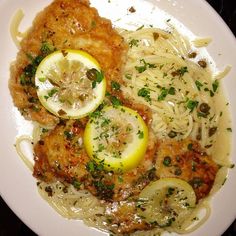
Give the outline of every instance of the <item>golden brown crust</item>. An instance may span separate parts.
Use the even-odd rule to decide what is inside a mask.
[[[35,158],[35,162],[33,175],[38,179],[48,182],[59,180],[74,184],[74,180],[81,184],[80,189],[86,189],[99,198],[107,201],[107,204],[119,204],[120,206],[109,215],[112,221],[112,225],[111,230],[120,234],[130,233],[139,230],[146,230],[151,228],[151,226],[140,219],[135,219],[136,209],[134,202],[130,204],[128,199],[131,197],[137,198],[142,189],[152,181],[156,179],[154,166],[156,149],[157,148],[156,141],[151,132],[150,135],[148,148],[144,158],[138,166],[137,168],[125,173],[116,173],[101,171],[94,171],[92,172],[88,170],[88,163],[91,161],[84,149],[82,139],[86,121],[81,123],[81,122],[69,120],[67,122],[59,124],[51,131],[42,138],[34,147]]]
[[[26,118],[34,120],[45,125],[58,123],[58,119],[53,115],[46,111],[44,107],[37,101],[36,90],[34,86],[34,78],[32,78],[32,84],[22,86],[20,78],[25,69],[31,62],[27,55],[35,57],[41,54],[42,43],[46,42],[58,49],[63,49],[67,48],[76,49],[81,49],[87,52],[96,58],[100,64],[104,72],[108,82],[108,90],[110,90],[110,84],[112,80],[122,83],[121,72],[127,49],[127,46],[124,42],[123,38],[113,29],[110,21],[99,16],[97,10],[89,6],[89,1],[83,0],[56,0],[36,16],[31,28],[21,43],[21,47],[16,60],[11,67],[11,78],[9,82],[9,86],[14,103]]]
[[[215,179],[216,174],[218,170],[217,164],[201,149],[199,144],[195,141],[188,139],[179,141],[167,140],[163,140],[159,143],[157,155],[156,169],[156,173],[159,178],[171,177],[183,179],[191,184],[196,194],[198,200],[207,196],[211,189]]]
[[[75,180],[83,183],[83,187],[87,189],[95,195],[101,198],[105,198],[110,201],[118,201],[126,199],[131,196],[138,195],[143,188],[156,177],[152,175],[153,173],[154,155],[156,151],[156,142],[154,138],[150,139],[147,151],[144,158],[141,162],[138,167],[128,172],[119,174],[111,173],[106,173],[102,171],[95,173],[91,173],[87,168],[88,163],[91,161],[84,148],[83,143],[84,124],[77,121],[70,120],[58,125],[37,143],[34,148],[35,158],[35,162],[33,175],[38,179],[48,182],[50,182],[57,179],[71,183]],[[109,197],[102,195],[105,193],[99,191],[94,183],[101,180],[106,185],[114,185],[114,187],[110,193]]]

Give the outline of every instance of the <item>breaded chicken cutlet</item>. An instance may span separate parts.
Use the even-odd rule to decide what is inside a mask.
[[[65,49],[80,49],[85,51],[92,55],[99,62],[107,80],[107,86],[109,91],[111,81],[117,81],[122,83],[121,74],[127,49],[127,45],[124,42],[123,38],[114,30],[110,21],[99,16],[97,10],[89,6],[89,1],[85,0],[56,0],[36,16],[32,26],[23,40],[20,45],[20,50],[15,61],[11,67],[11,78],[9,84],[10,91],[15,105],[21,112],[25,118],[38,122],[44,125],[56,124],[59,119],[47,111],[40,103],[37,96],[34,81],[34,77],[37,67],[44,57],[55,50]]]
[[[79,188],[88,190],[98,198],[106,201],[108,206],[115,209],[109,213],[113,232],[117,233],[128,234],[138,230],[147,230],[154,227],[141,219],[136,217],[137,211],[135,203],[128,199],[137,199],[141,191],[151,182],[160,178],[171,177],[183,179],[193,187],[198,201],[207,196],[211,189],[214,182],[218,167],[211,157],[202,150],[197,142],[187,139],[178,141],[174,140],[167,140],[159,141],[153,136],[149,135],[149,142],[147,151],[144,158],[136,168],[124,173],[116,173],[107,171],[102,169],[102,165],[98,165],[88,157],[83,144],[83,135],[86,122],[71,121],[57,125],[55,129],[45,134],[34,148],[35,157],[34,176],[39,180],[45,181],[49,183],[59,179],[63,182],[70,183],[76,187],[79,182]]]

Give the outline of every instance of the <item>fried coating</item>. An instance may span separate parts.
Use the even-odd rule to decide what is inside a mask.
[[[156,175],[160,178],[173,177],[182,179],[188,182],[193,188],[195,192],[197,199],[198,200],[207,196],[211,189],[215,179],[216,174],[218,170],[217,164],[213,161],[211,157],[209,156],[201,149],[199,144],[195,141],[188,139],[179,141],[171,140],[163,140],[159,142],[158,150],[157,154],[156,171]]]
[[[137,230],[147,230],[153,227],[135,215],[137,215],[135,203],[128,199],[137,199],[140,193],[151,181],[155,181],[159,178],[170,177],[180,178],[190,183],[195,191],[198,200],[206,196],[209,192],[214,182],[218,167],[210,157],[200,148],[198,143],[189,139],[179,141],[169,140],[157,141],[151,132],[150,132],[148,149],[144,158],[136,168],[125,173],[115,173],[111,171],[105,171],[102,165],[98,165],[89,158],[84,149],[83,144],[83,132],[87,121],[85,120],[77,121],[70,120],[59,124],[51,131],[43,136],[34,148],[35,157],[34,176],[38,179],[48,182],[59,180],[73,184],[76,188],[89,190],[95,196],[106,201],[114,210],[107,213],[112,222],[112,226],[111,230],[116,233],[123,234],[134,232]]]
[[[103,165],[99,165],[89,158],[83,146],[83,134],[87,119],[79,121],[71,120],[60,123],[52,130],[47,133],[44,133],[40,140],[34,145],[35,161],[33,176],[38,179],[49,183],[58,180],[72,184],[76,188],[89,190],[94,195],[100,199],[105,200],[109,204],[121,204],[118,202],[125,201],[131,197],[137,197],[143,188],[156,179],[155,170],[154,166],[156,149],[157,148],[156,141],[152,133],[150,133],[148,149],[141,163],[134,169],[125,173],[115,173],[111,171],[104,171]],[[136,213],[135,204],[131,205],[127,203],[123,202],[122,207],[117,208],[115,211],[108,215],[114,220],[112,230],[117,233],[129,233],[140,230],[150,229],[150,225],[139,219],[133,220]]]
[[[90,159],[87,154],[83,146],[83,138],[84,126],[82,122],[69,120],[67,123],[62,122],[55,127],[49,134],[45,134],[45,137],[38,142],[34,147],[35,159],[34,171],[33,175],[37,178],[45,181],[50,182],[56,179],[60,179],[67,182],[71,183],[75,179],[79,179],[83,177],[87,172],[86,168],[86,164]]]
[[[57,179],[73,184],[74,181],[82,183],[81,188],[87,189],[96,196],[107,201],[118,201],[126,199],[131,196],[138,195],[143,188],[155,178],[153,166],[154,166],[154,154],[156,151],[156,145],[154,137],[149,143],[147,151],[143,159],[137,168],[125,173],[116,173],[106,171],[103,169],[103,165],[99,165],[89,158],[85,150],[83,143],[83,136],[86,120],[83,121],[71,120],[59,124],[52,130],[38,141],[34,146],[35,160],[34,170],[33,174],[36,178],[47,182],[51,182]]]
[[[19,109],[25,118],[33,120],[45,125],[54,124],[58,122],[58,118],[48,112],[40,103],[37,97],[36,90],[34,83],[34,77],[37,66],[44,57],[53,50],[68,49],[80,49],[85,51],[92,55],[100,63],[101,67],[105,74],[107,81],[108,90],[110,90],[111,81],[116,81],[122,84],[121,73],[127,50],[127,46],[124,42],[123,38],[113,29],[110,21],[99,16],[97,10],[89,6],[89,1],[83,0],[55,0],[46,8],[36,16],[32,26],[28,32],[26,37],[21,41],[21,47],[16,60],[11,67],[11,77],[9,82],[9,86],[14,103]]]

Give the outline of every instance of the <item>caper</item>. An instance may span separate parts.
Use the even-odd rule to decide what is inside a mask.
[[[210,107],[207,103],[201,103],[200,107],[199,108],[201,112],[206,114],[209,113]]]
[[[59,115],[62,116],[68,114],[62,109],[61,108],[58,112]]]
[[[209,137],[213,136],[216,132],[217,131],[217,127],[214,127],[210,128],[208,133]]]
[[[201,68],[206,68],[207,66],[207,65],[206,61],[202,60],[199,60],[198,62],[199,66],[203,67]]]
[[[180,176],[182,174],[182,170],[178,167],[177,166],[174,172],[175,175]]]
[[[163,165],[167,166],[171,166],[171,157],[169,156],[165,156],[163,161]]]
[[[81,94],[80,93],[79,98],[81,101],[85,101],[88,97],[88,95],[86,94]]]
[[[190,52],[188,55],[189,58],[195,58],[197,55],[197,53],[195,52]]]
[[[172,138],[176,137],[177,135],[178,134],[174,131],[170,131],[168,134],[169,137]]]
[[[90,69],[86,72],[86,74],[87,78],[92,81],[96,80],[97,79],[97,75],[98,71],[94,68]]]

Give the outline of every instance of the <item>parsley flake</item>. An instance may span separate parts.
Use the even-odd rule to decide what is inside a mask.
[[[187,105],[186,105],[189,110],[190,108],[191,113],[194,109],[195,108],[197,107],[199,102],[194,100],[188,100]]]
[[[120,86],[121,87],[119,83],[115,81],[111,81],[111,88],[114,90],[118,90],[116,91],[120,90]]]
[[[144,137],[144,132],[139,130],[137,134],[138,134],[138,138],[141,139],[145,138]]]
[[[150,95],[150,90],[146,88],[141,88],[138,92],[138,96],[142,97],[148,102],[152,101],[151,100]]]
[[[220,81],[216,80],[212,83],[212,87],[214,94],[216,92],[219,86],[219,82]]]
[[[144,63],[143,64],[142,66],[135,66],[135,69],[140,73],[141,73],[148,69],[149,68],[156,68],[156,65],[155,64],[147,63],[143,58],[142,60],[141,58],[140,63]]]
[[[129,43],[129,47],[132,48],[133,46],[138,47],[139,45],[139,40],[135,39],[132,39]]]

